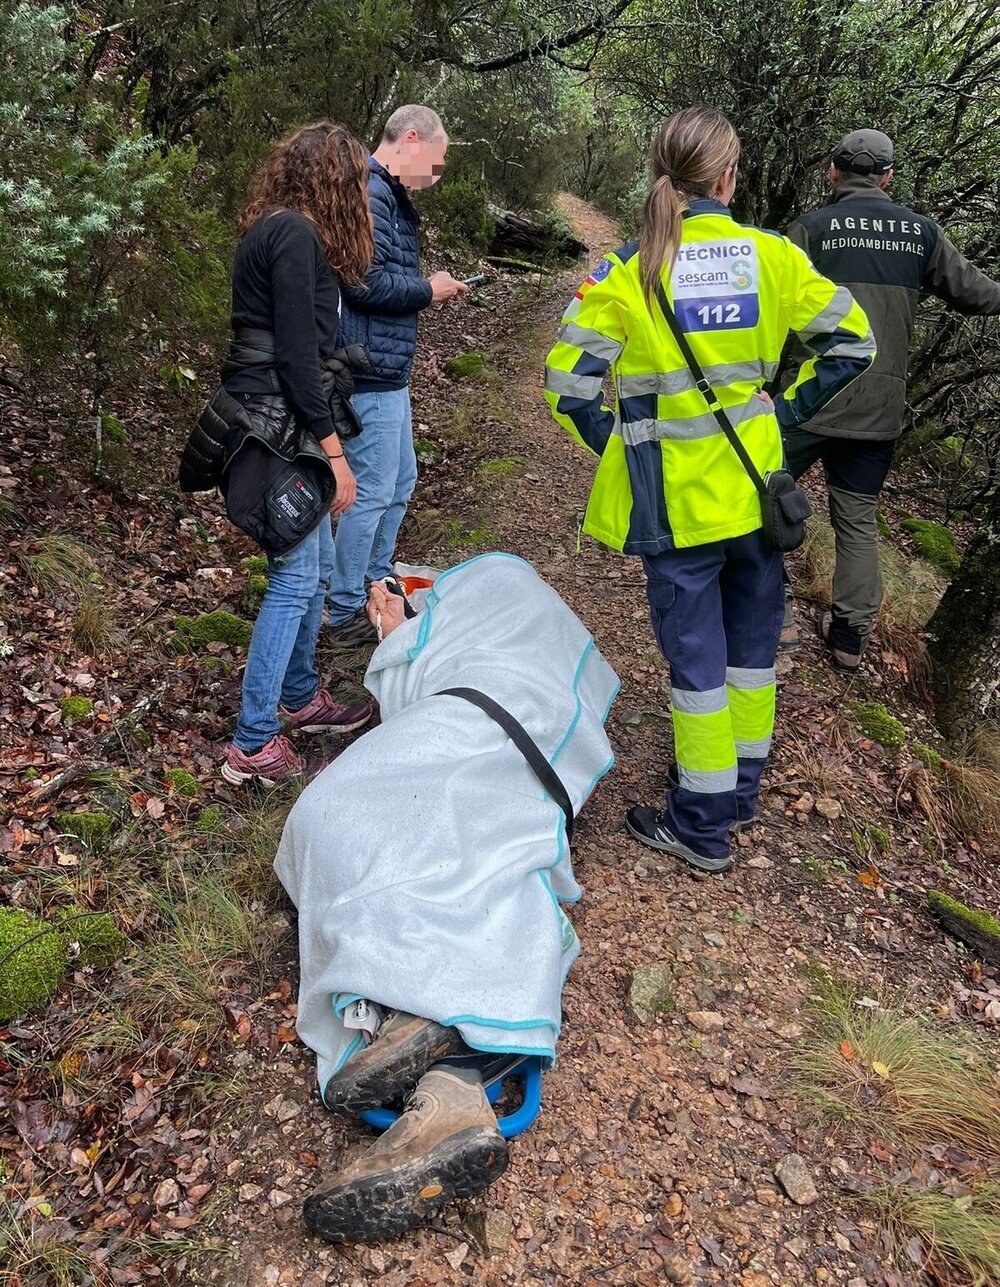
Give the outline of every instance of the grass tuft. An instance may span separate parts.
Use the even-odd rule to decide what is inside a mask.
[[[18,558],[27,577],[40,593],[45,595],[71,592],[81,596],[97,574],[93,551],[83,543],[65,534],[52,534],[34,540],[18,552]]]
[[[876,1135],[914,1145],[948,1143],[978,1158],[1000,1158],[1000,1083],[988,1070],[969,1064],[967,1052],[917,1019],[906,1015],[896,1003],[860,1004],[864,997],[827,979],[819,982],[819,994],[810,1008],[808,1034],[794,1061],[802,1094],[824,1117],[858,1125]]]
[[[915,1236],[920,1239],[926,1255],[925,1267],[938,1283],[962,1282],[970,1287],[990,1287],[1000,1281],[1000,1181],[982,1179],[956,1194],[939,1185],[921,1188],[903,1184],[888,1184],[861,1196],[860,1201],[871,1207],[896,1244],[900,1263],[912,1264],[905,1246]]]

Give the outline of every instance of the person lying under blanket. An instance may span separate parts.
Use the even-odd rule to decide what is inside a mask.
[[[298,911],[301,974],[297,1026],[300,1037],[316,1054],[320,1093],[328,1109],[356,1113],[410,1096],[406,1111],[362,1156],[322,1182],[303,1208],[309,1229],[331,1242],[393,1237],[428,1220],[444,1203],[481,1192],[504,1171],[509,1157],[477,1068],[440,1062],[455,1055],[532,1055],[552,1066],[560,1025],[562,984],[580,946],[561,905],[582,896],[571,866],[568,826],[614,762],[604,725],[620,682],[575,614],[523,559],[488,553],[438,575],[417,614],[383,582],[372,585],[367,612],[382,634],[364,681],[380,705],[382,722],[347,749],[305,789],[288,816],[274,866]]]

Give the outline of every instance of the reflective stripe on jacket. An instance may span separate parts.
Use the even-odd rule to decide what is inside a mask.
[[[761,526],[760,504],[754,487],[696,385],[659,310],[648,307],[641,285],[637,242],[610,254],[586,279],[565,314],[557,342],[546,360],[546,398],[558,423],[600,458],[583,529],[612,548],[638,554],[708,543],[749,533]],[[784,237],[735,223],[725,205],[699,199],[684,220],[681,248],[665,288],[697,359],[761,475],[782,465],[780,430],[808,419],[871,364],[876,349],[866,316],[850,294],[816,272],[805,255]],[[775,377],[788,331],[794,331],[813,353],[771,413],[759,392]],[[611,368],[617,409],[604,404],[603,381]]]

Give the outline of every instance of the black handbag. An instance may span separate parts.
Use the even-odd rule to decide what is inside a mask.
[[[787,469],[770,470],[762,477],[734,429],[714,390],[706,378],[692,351],[686,335],[676,317],[661,283],[657,288],[657,300],[699,390],[702,394],[757,491],[760,503],[764,538],[771,549],[784,552],[795,550],[803,543],[805,536],[805,521],[814,513],[806,493],[798,488],[791,473]]]

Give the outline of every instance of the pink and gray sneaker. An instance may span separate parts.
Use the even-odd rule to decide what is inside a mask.
[[[294,713],[283,706],[279,706],[279,713],[290,722],[291,731],[304,733],[327,732],[346,733],[362,727],[372,718],[373,704],[367,700],[361,700],[346,704],[337,703],[326,689],[321,687],[310,702]]]
[[[223,779],[234,786],[254,782],[269,787],[295,777],[306,776],[306,763],[298,756],[285,736],[278,734],[255,753],[245,753],[231,743],[227,748],[221,770]]]

